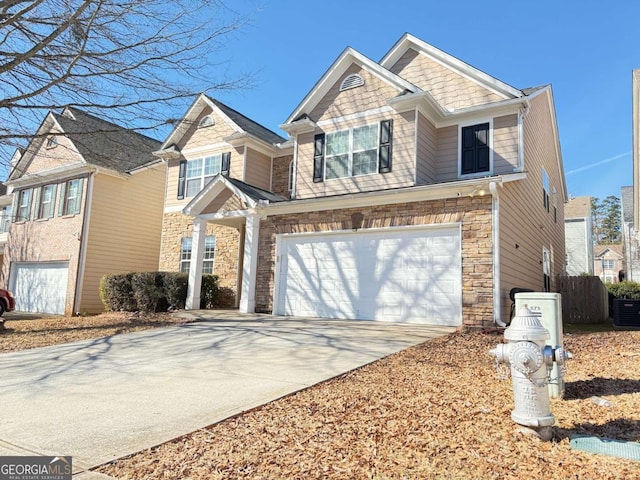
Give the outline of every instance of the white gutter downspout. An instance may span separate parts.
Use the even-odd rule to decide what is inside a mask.
[[[297,139],[298,135],[296,134],[293,138],[294,145],[293,162],[292,182],[291,199],[296,199],[297,191],[297,170],[298,148],[298,144]]]
[[[503,327],[508,326],[501,319],[501,311],[500,266],[500,241],[499,236],[500,232],[499,227],[499,198],[496,182],[490,182],[489,189],[492,195],[492,233],[493,255],[493,268],[494,288],[493,301],[494,321],[498,326]]]
[[[92,201],[93,184],[95,172],[92,172],[88,178],[85,202],[84,217],[81,236],[78,240],[80,241],[78,266],[74,299],[73,312],[78,315],[82,313],[80,311],[82,288],[86,263],[86,243],[88,239],[88,234]]]
[[[529,113],[529,102],[527,99],[526,102],[525,107],[520,109],[518,113],[517,125],[518,129],[518,150],[517,165],[515,169],[514,168],[514,173],[519,173],[524,171],[524,127],[523,129],[524,117]]]

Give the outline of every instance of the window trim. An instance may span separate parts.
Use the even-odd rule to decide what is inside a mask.
[[[84,185],[84,177],[79,177],[77,178],[73,178],[61,183],[61,187],[58,193],[58,216],[63,217],[77,215],[82,211],[82,201]],[[77,200],[77,206],[72,210],[69,208],[70,202],[69,192],[71,183],[78,181],[78,191],[77,196],[73,198],[75,203]]]
[[[33,188],[26,188],[17,192],[16,208],[15,217],[15,222],[24,222],[29,221],[31,217],[31,213],[33,197]],[[22,201],[25,196],[28,191],[28,203],[24,207],[26,207],[26,214],[24,217],[20,214],[23,207],[22,202]]]
[[[214,274],[215,270],[216,244],[216,235],[207,235],[205,237],[203,257],[203,274]],[[178,271],[182,273],[189,273],[190,264],[192,259],[193,241],[193,237],[181,237],[181,243],[180,250]],[[213,241],[213,249],[211,258],[207,258],[207,241]],[[190,246],[189,250],[185,250],[184,245],[185,240],[190,240]],[[206,266],[209,262],[211,264],[210,271],[208,273]],[[188,252],[188,259],[183,258],[185,252]]]
[[[12,217],[12,212],[13,208],[12,205],[6,205],[0,209],[0,234],[8,233],[10,226]]]
[[[57,184],[46,184],[39,187],[39,193],[37,196],[38,200],[36,206],[35,204],[34,219],[36,220],[53,218],[55,216],[56,206]],[[44,200],[45,196],[44,194],[46,188],[51,188],[52,190],[51,198],[49,204],[49,210],[45,216],[44,207],[45,203]]]
[[[380,145],[381,121],[370,123],[324,133],[323,158],[323,180],[328,182],[333,181],[337,181],[359,177],[365,177],[373,175],[380,174]],[[327,151],[329,141],[329,137],[345,131],[349,132],[348,164],[347,169],[347,175],[328,179],[327,174],[329,157]],[[353,131],[357,129],[376,126],[376,142],[373,148],[365,150],[358,150],[358,152],[354,152],[353,143],[354,138]],[[353,173],[353,158],[354,154],[370,150],[376,152],[375,170],[370,173],[355,175]]]
[[[487,118],[479,118],[459,123],[458,125],[457,140],[457,168],[458,178],[462,179],[488,176],[493,175],[494,167],[494,153],[493,146],[494,128],[493,117]],[[489,170],[485,171],[466,174],[462,174],[462,132],[463,128],[482,124],[487,123],[489,124],[488,136],[489,158]]]
[[[215,124],[215,119],[210,115],[205,115],[198,123],[197,129],[198,128],[199,129],[208,127],[216,125]]]
[[[210,180],[218,174],[225,174],[225,166],[228,171],[230,160],[230,151],[213,154],[189,159],[181,160],[178,175],[178,191],[177,198],[181,200],[185,198],[193,198],[204,189],[208,182],[205,182],[205,178]],[[205,175],[206,159],[219,157],[219,170],[214,173],[209,175]],[[197,161],[201,161],[200,173],[198,176],[188,177],[189,165]],[[189,194],[189,181],[193,181],[199,179],[200,186],[197,191],[192,195]]]

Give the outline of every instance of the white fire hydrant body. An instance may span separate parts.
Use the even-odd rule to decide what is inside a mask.
[[[510,366],[513,386],[515,408],[511,414],[513,421],[532,430],[543,440],[549,440],[551,436],[551,427],[556,420],[550,410],[550,404],[548,387],[550,370],[554,361],[559,365],[564,365],[565,354],[561,347],[554,348],[544,345],[546,339],[550,337],[549,331],[542,326],[538,315],[524,306],[514,318],[510,326],[503,332],[508,344],[499,344],[489,353],[496,357],[496,361]]]

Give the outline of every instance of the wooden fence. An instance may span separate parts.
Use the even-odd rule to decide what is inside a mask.
[[[594,276],[576,276],[572,277],[562,276],[557,276],[557,290],[562,296],[562,311],[563,323],[582,324],[587,324],[602,323],[608,321],[609,317],[608,290],[598,277]]]

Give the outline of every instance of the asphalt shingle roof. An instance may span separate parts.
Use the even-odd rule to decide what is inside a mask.
[[[226,177],[228,181],[234,185],[239,190],[251,198],[256,201],[265,200],[272,202],[277,202],[289,200],[282,196],[266,190],[261,189],[237,179],[229,177]]]
[[[263,126],[240,113],[216,99],[209,99],[222,111],[241,128],[246,132],[270,144],[286,143],[287,140],[279,135]]]
[[[161,147],[161,142],[131,130],[101,119],[75,108],[67,108],[74,118],[65,114],[52,113],[62,128],[65,134],[74,144],[87,163],[125,173],[158,160],[151,153]]]

